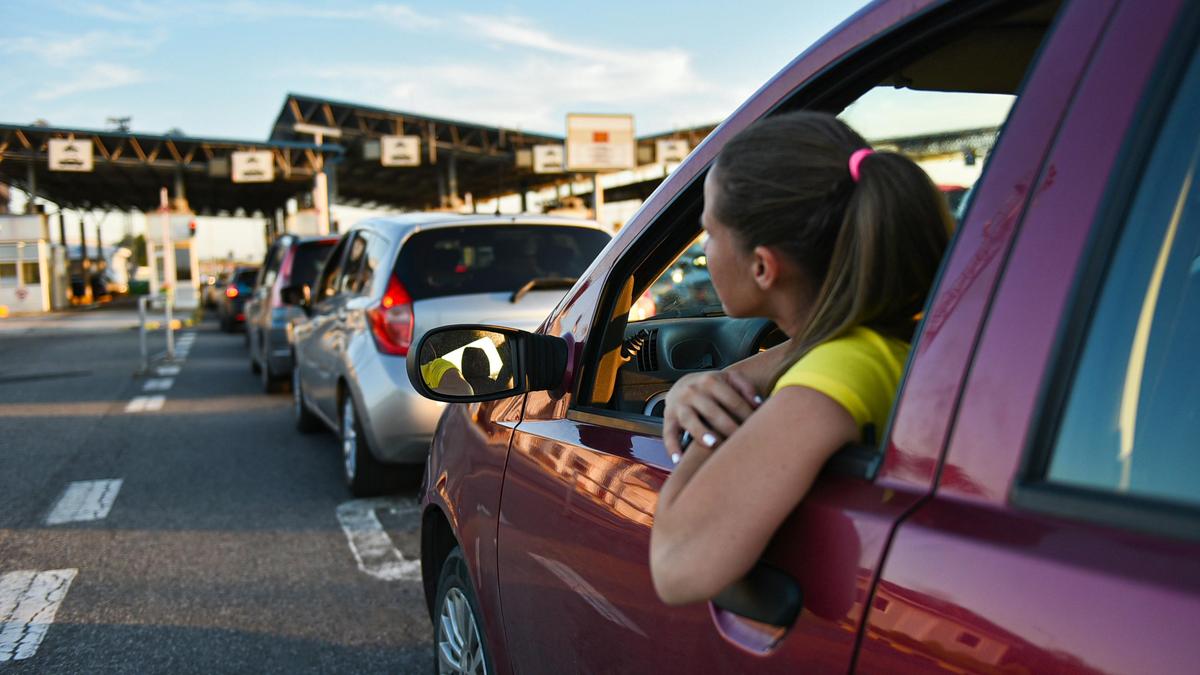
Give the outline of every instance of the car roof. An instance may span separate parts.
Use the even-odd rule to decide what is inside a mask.
[[[371,229],[392,236],[405,236],[419,230],[469,226],[492,226],[506,224],[529,225],[567,226],[584,228],[610,233],[594,220],[536,214],[484,215],[476,214],[460,214],[437,212],[423,212],[373,218],[357,223],[348,230]]]

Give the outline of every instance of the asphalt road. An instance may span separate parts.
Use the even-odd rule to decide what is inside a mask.
[[[0,673],[429,673],[432,661],[431,628],[419,582],[410,579],[382,580],[367,573],[356,559],[336,511],[351,498],[341,481],[339,448],[332,433],[303,436],[293,429],[290,394],[264,395],[250,372],[241,334],[221,334],[212,322],[196,329],[189,353],[166,391],[145,392],[147,377],[134,375],[139,362],[136,330],[94,320],[95,312],[23,330],[8,330],[0,319]],[[70,483],[121,480],[106,516],[48,525]],[[401,554],[410,556],[416,518],[381,513]],[[58,569],[55,593],[23,591],[22,579]],[[164,396],[160,410],[150,401],[140,413],[126,410],[135,397]],[[400,486],[396,502],[411,505],[416,487]],[[46,609],[35,604],[59,602],[51,623]],[[36,619],[22,627],[21,616],[32,611]]]

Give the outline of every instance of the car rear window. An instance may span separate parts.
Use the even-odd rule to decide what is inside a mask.
[[[404,244],[398,260],[396,273],[414,300],[451,295],[516,291],[533,279],[577,279],[609,241],[609,235],[600,230],[581,227],[516,224],[499,226],[471,226],[434,229],[416,233]]]
[[[240,286],[254,286],[258,273],[257,269],[240,270],[235,276],[234,283]]]
[[[297,285],[304,284],[313,285],[321,266],[329,255],[337,240],[308,242],[297,245],[291,271],[290,285]]]

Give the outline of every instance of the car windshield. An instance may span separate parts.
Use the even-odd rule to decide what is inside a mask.
[[[451,295],[500,292],[513,293],[535,279],[558,280],[578,278],[608,242],[610,236],[600,230],[582,226],[513,225],[469,226],[432,229],[414,234],[403,247],[397,265],[397,275],[414,300]]]
[[[305,284],[312,285],[321,266],[324,262],[335,244],[337,240],[317,241],[304,243],[297,246],[291,270],[291,277],[290,284],[295,285]]]

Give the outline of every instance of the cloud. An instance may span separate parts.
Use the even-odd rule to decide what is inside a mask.
[[[143,71],[118,64],[108,63],[96,63],[86,67],[84,71],[75,78],[54,83],[35,92],[32,98],[36,100],[45,101],[55,100],[85,92],[108,89],[146,82],[149,78]]]
[[[119,53],[123,55],[150,53],[166,40],[165,32],[157,31],[148,35],[134,35],[104,31],[91,31],[82,35],[66,36],[56,33],[48,33],[32,36],[0,39],[0,53],[33,56],[53,66],[67,66],[79,61],[90,61],[109,53]]]
[[[314,7],[285,2],[257,2],[249,0],[226,0],[214,2],[193,2],[164,5],[137,0],[116,4],[101,2],[73,0],[61,4],[69,12],[120,22],[153,23],[192,20],[210,21],[214,19],[231,18],[243,20],[276,20],[280,19],[329,20],[372,22],[384,21],[397,26],[409,28],[428,28],[440,24],[439,19],[419,13],[406,5],[394,3],[356,4],[334,4]]]

